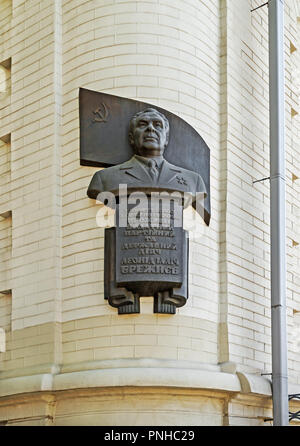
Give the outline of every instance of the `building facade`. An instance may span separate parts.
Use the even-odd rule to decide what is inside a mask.
[[[0,0],[0,326],[2,330],[0,361],[0,424],[16,425],[272,425],[272,403],[271,372],[270,231],[269,181],[253,182],[269,176],[268,6],[250,12],[263,2],[254,0]],[[86,190],[96,168],[79,165],[79,91],[80,87],[151,103],[175,113],[195,128],[209,146],[211,159],[211,221],[209,227],[199,221],[198,236],[190,235],[189,272],[189,300],[175,315],[153,314],[153,298],[141,298],[141,314],[119,315],[104,299],[104,229],[96,225],[96,217],[101,205],[87,197]],[[285,56],[287,311],[289,393],[300,393],[300,224],[299,68],[300,0],[285,0]],[[292,411],[300,410],[295,401],[289,405]]]

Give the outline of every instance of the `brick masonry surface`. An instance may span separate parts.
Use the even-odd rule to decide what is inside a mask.
[[[0,0],[0,63],[11,59],[9,91],[0,94],[0,215],[12,211],[8,218],[0,218],[0,291],[11,290],[11,294],[0,295],[0,324],[7,332],[7,351],[0,354],[0,370],[10,376],[21,375],[21,368],[121,358],[155,358],[215,364],[232,361],[239,371],[258,374],[271,371],[270,254],[269,181],[252,183],[269,175],[268,50],[267,7],[249,12],[261,3],[257,0],[138,0]],[[96,226],[96,215],[101,206],[86,196],[86,189],[96,168],[80,166],[78,93],[80,87],[148,102],[167,109],[183,118],[199,132],[211,149],[211,180],[212,218],[209,228],[200,222],[200,238],[191,237],[189,267],[189,298],[186,306],[178,310],[176,316],[152,314],[152,298],[143,298],[141,315],[120,316],[104,300],[104,229]],[[299,227],[300,207],[299,49],[300,6],[297,0],[285,0],[285,108],[286,130],[287,298],[289,380],[300,385],[299,332],[300,293],[300,236]],[[237,404],[228,409],[241,414]]]

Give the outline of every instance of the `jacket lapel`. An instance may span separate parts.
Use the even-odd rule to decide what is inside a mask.
[[[181,171],[181,169],[176,167],[171,167],[167,161],[165,159],[162,164],[160,174],[158,178],[158,181],[163,184],[166,184],[171,182]]]
[[[142,182],[149,182],[150,176],[147,174],[146,169],[144,169],[139,161],[133,157],[128,161],[128,162],[126,166],[120,167],[120,170],[124,172],[125,174],[130,176]]]
[[[150,176],[140,162],[136,159],[133,156],[127,163],[120,168],[125,174],[142,182],[146,183],[153,182]],[[158,175],[157,183],[166,184],[171,182],[181,171],[180,167],[170,165],[165,159],[162,163],[159,176]]]

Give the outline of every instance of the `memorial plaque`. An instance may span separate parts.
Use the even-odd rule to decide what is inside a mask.
[[[188,242],[187,235],[182,226],[183,208],[196,202],[196,209],[199,213],[198,202],[204,213],[204,221],[209,216],[205,202],[208,196],[207,187],[209,180],[208,172],[203,172],[206,180],[197,172],[169,162],[164,156],[170,137],[170,124],[168,118],[157,109],[149,107],[138,111],[131,117],[128,128],[128,139],[133,151],[132,157],[128,160],[99,171],[94,174],[87,191],[89,198],[96,199],[116,209],[116,228],[105,229],[105,269],[104,273],[105,297],[112,306],[118,308],[119,314],[139,313],[140,307],[139,299],[143,296],[154,296],[154,312],[172,314],[176,313],[176,308],[183,306],[188,298]],[[104,103],[95,112],[94,122],[105,123],[109,117],[109,107]],[[182,149],[177,148],[181,154],[178,158],[182,158]]]

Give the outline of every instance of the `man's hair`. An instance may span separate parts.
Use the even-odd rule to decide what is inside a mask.
[[[168,141],[169,133],[169,122],[165,115],[153,108],[148,108],[144,110],[137,113],[131,118],[129,126],[129,135],[133,133],[133,130],[137,120],[139,117],[145,114],[155,113],[161,117],[164,123],[165,129],[166,129],[167,139]]]

